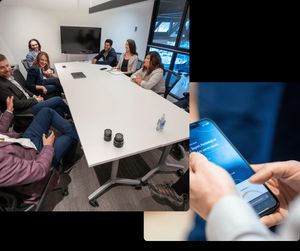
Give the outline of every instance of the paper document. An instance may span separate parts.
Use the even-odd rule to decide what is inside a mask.
[[[117,70],[113,69],[115,70],[108,70],[108,72],[114,75],[119,75],[124,74],[124,72]]]

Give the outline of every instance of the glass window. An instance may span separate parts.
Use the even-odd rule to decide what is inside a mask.
[[[187,15],[186,17],[183,28],[179,47],[183,48],[188,49],[190,48],[189,37],[190,22],[189,11],[189,7],[188,9]]]
[[[157,14],[152,18],[152,27],[154,26],[150,34],[150,39],[148,42],[148,51],[157,51],[160,55],[165,69],[169,69],[179,74],[181,78],[179,82],[173,88],[170,93],[173,97],[182,98],[184,92],[189,92],[189,68],[190,60],[188,51],[190,47],[189,37],[190,25],[190,16],[189,12],[190,10],[189,3],[185,0],[158,0],[154,2],[156,8],[153,13]]]
[[[181,76],[181,78],[177,84],[173,88],[170,93],[180,98],[183,97],[183,93],[185,92],[189,92],[189,80],[190,82],[189,75],[190,70],[189,72],[190,59],[189,55],[181,54],[177,54],[177,56],[175,62],[174,71],[179,73]]]
[[[175,46],[176,40],[180,26],[181,21],[186,0],[161,0],[160,3],[158,13],[155,24],[154,34],[153,39],[153,43],[163,44],[168,45]]]

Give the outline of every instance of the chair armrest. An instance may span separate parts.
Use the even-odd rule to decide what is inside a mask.
[[[190,93],[188,92],[184,92],[183,95],[185,97],[189,97],[190,95]]]
[[[14,117],[34,117],[34,116],[30,108],[29,109],[22,111],[14,112]]]

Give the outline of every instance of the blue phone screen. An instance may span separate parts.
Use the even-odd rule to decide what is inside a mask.
[[[249,177],[253,175],[254,172],[246,161],[232,145],[228,139],[224,135],[214,122],[208,119],[204,119],[190,125],[190,148],[191,152],[198,152],[204,155],[212,162],[224,168],[231,175],[235,182],[241,197],[252,205],[260,216],[272,208],[277,205],[277,201],[264,185],[257,184],[253,184],[248,181]]]

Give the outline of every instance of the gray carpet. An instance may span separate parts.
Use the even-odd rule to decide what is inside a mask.
[[[97,200],[99,207],[94,207],[89,204],[88,200],[88,196],[93,192],[101,185],[105,183],[110,177],[111,163],[107,163],[93,168],[89,168],[84,156],[74,167],[70,173],[62,176],[60,183],[61,187],[68,187],[69,195],[64,197],[60,191],[53,191],[49,193],[42,208],[43,211],[173,211],[173,209],[167,205],[155,201],[152,197],[148,186],[144,186],[138,191],[134,186],[124,185],[116,185],[105,191]],[[161,150],[154,150],[142,154],[133,156],[120,160],[119,167],[118,177],[135,179],[143,176],[158,163],[161,154]],[[176,182],[179,178],[175,169],[170,168],[168,172],[163,172],[157,173],[148,180],[155,184],[167,182]],[[168,155],[168,162],[184,165],[186,170],[188,167],[188,152],[185,157],[179,162]]]

